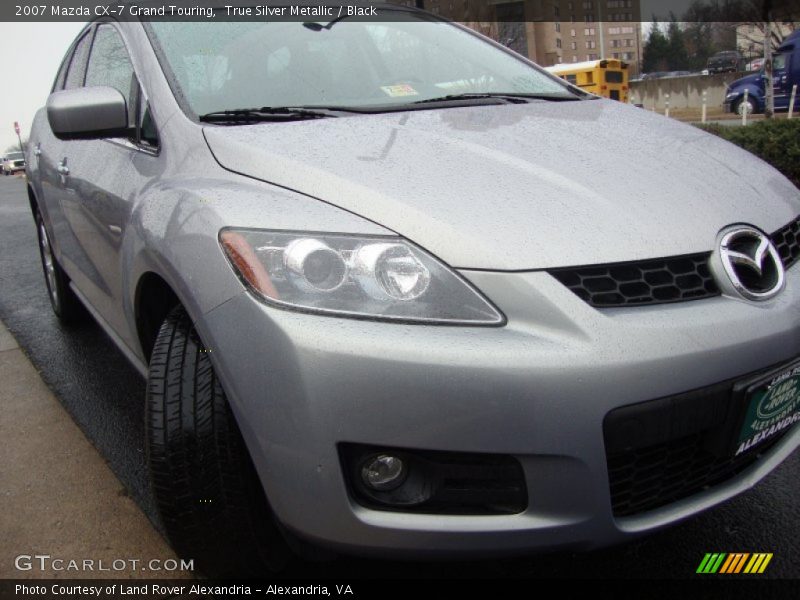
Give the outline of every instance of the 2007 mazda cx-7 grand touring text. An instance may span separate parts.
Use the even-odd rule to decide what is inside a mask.
[[[800,444],[800,266],[800,191],[777,171],[741,149],[688,125],[579,91],[484,37],[421,12],[384,8],[379,21],[287,22],[91,22],[76,39],[32,128],[28,160],[29,192],[53,311],[66,323],[89,311],[147,379],[146,451],[160,513],[174,548],[210,571],[277,569],[293,550],[329,549],[383,556],[510,553],[560,548],[584,549],[619,542],[685,518],[752,487]]]

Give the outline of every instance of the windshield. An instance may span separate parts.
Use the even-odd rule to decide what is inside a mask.
[[[24,157],[23,153],[19,152],[15,152],[13,153],[9,153],[7,156],[7,160],[18,160],[23,158]]]
[[[181,95],[196,114],[253,107],[342,106],[376,107],[403,104],[458,94],[489,93],[540,94],[576,98],[564,85],[519,59],[448,23],[417,18],[403,22],[369,22],[345,20],[328,24],[289,22],[254,23],[250,22],[152,22],[150,27]]]

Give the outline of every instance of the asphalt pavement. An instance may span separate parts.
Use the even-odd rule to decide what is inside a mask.
[[[0,178],[0,316],[47,385],[156,529],[160,528],[145,468],[143,423],[145,382],[95,324],[69,329],[59,325],[49,306],[39,260],[35,231],[22,178]],[[582,554],[564,553],[470,562],[431,562],[417,563],[344,558],[325,563],[296,562],[285,575],[299,577],[401,577],[446,578],[476,577],[507,578],[527,577],[610,578],[691,578],[707,552],[774,552],[774,557],[763,577],[800,578],[800,452],[796,452],[751,491],[683,523],[624,545]],[[22,450],[3,445],[4,461]],[[2,420],[12,418],[4,409]],[[28,477],[37,478],[37,472],[29,472]]]

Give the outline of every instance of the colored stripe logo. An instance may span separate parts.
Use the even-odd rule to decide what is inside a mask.
[[[706,553],[696,571],[699,574],[763,574],[767,566],[773,557],[773,553]]]

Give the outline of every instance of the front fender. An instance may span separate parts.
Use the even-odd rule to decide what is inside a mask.
[[[748,99],[753,101],[756,108],[756,112],[762,112],[764,108],[764,93],[760,86],[749,84],[738,88],[734,90],[729,90],[726,96],[724,103],[727,106],[733,107],[743,98],[747,89]]]
[[[366,235],[392,235],[389,231],[356,215],[304,195],[220,169],[207,177],[178,177],[157,182],[147,188],[134,209],[123,246],[122,258],[125,313],[130,331],[136,331],[136,291],[141,278],[148,273],[156,273],[167,282],[194,321],[244,291],[243,285],[232,269],[218,241],[219,231],[225,227],[235,227],[348,233]],[[143,355],[140,343],[137,351]]]

